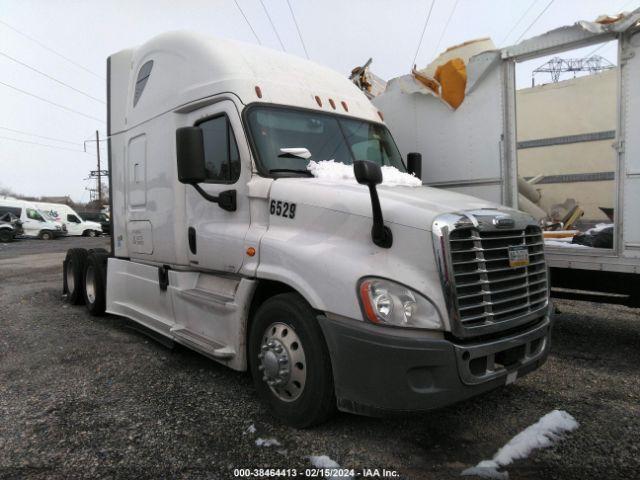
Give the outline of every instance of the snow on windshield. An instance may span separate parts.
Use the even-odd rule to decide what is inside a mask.
[[[353,165],[348,165],[332,160],[315,161],[311,160],[307,166],[307,170],[311,172],[313,176],[320,179],[338,182],[357,183],[354,172]],[[383,177],[382,185],[387,186],[404,186],[417,187],[422,186],[422,181],[418,178],[411,174],[405,173],[392,166],[382,166],[381,169]]]

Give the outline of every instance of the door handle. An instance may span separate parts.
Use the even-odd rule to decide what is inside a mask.
[[[195,228],[193,227],[189,227],[188,230],[188,242],[191,253],[195,255],[197,253],[196,232]]]

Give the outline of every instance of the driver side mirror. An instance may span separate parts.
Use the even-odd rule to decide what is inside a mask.
[[[217,203],[219,207],[227,211],[236,211],[237,207],[236,190],[229,190],[220,192],[217,196],[210,195],[197,184],[206,180],[206,175],[203,130],[199,127],[181,127],[176,130],[176,145],[178,176],[178,180],[182,183],[192,185],[195,189],[202,197],[211,202]]]
[[[178,179],[181,183],[188,184],[196,184],[202,182],[206,179],[203,133],[201,127],[181,127],[176,130],[176,144],[178,175]]]

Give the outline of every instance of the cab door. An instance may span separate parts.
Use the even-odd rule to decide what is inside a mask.
[[[83,226],[81,221],[76,215],[72,214],[67,214],[66,219],[67,230],[69,235],[82,235]]]
[[[239,113],[233,102],[225,100],[198,110],[190,115],[191,124],[200,127],[203,132],[204,148],[207,179],[198,185],[209,195],[218,196],[223,192],[235,190],[236,200],[236,211],[229,211],[206,199],[192,186],[186,185],[186,206],[188,249],[188,259],[193,266],[202,269],[224,272],[239,273],[245,254],[243,244],[250,222],[248,191],[247,184],[251,177],[251,165],[249,148],[244,135]]]
[[[27,207],[25,210],[25,217],[23,221],[23,228],[26,235],[33,236],[38,236],[40,232],[43,228],[45,224],[44,218],[39,214],[37,210]]]

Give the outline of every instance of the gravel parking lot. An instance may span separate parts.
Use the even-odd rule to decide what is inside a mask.
[[[310,465],[308,455],[327,455],[344,467],[396,470],[402,479],[458,479],[463,470],[493,456],[509,439],[555,408],[565,410],[575,417],[581,426],[551,448],[537,451],[507,467],[511,479],[640,478],[640,320],[638,312],[624,307],[571,302],[559,302],[551,356],[541,370],[497,391],[442,410],[398,418],[376,419],[340,414],[325,426],[301,432],[276,423],[257,399],[248,374],[234,372],[182,347],[167,348],[132,329],[129,321],[113,316],[93,318],[83,308],[66,305],[61,297],[61,266],[66,248],[107,246],[108,238],[70,238],[53,241],[24,240],[0,246],[0,478],[233,478],[233,468],[297,468],[299,472]],[[277,439],[281,446],[256,447],[257,438]],[[254,424],[256,433],[246,432]]]

